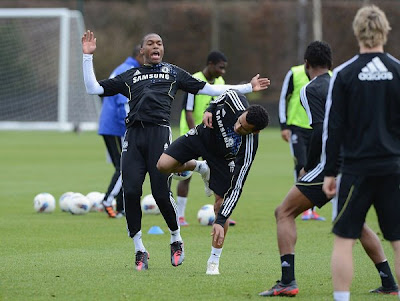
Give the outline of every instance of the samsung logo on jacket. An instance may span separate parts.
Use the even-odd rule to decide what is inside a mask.
[[[143,80],[154,79],[164,79],[169,80],[170,77],[169,74],[157,73],[152,73],[150,74],[143,74],[136,76],[133,77],[133,83],[136,83]]]
[[[234,145],[234,141],[232,137],[228,137],[227,133],[226,132],[220,115],[221,111],[219,110],[217,110],[216,113],[216,117],[217,123],[219,127],[221,133],[224,140],[224,141],[226,148],[230,148]]]

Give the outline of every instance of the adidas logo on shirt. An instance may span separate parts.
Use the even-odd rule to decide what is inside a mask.
[[[392,72],[388,71],[388,70],[379,57],[376,57],[371,60],[371,62],[367,63],[365,67],[361,69],[361,71],[358,75],[359,80],[364,81],[373,81],[388,80],[392,80],[393,76]]]
[[[134,74],[133,76],[136,76],[141,74],[141,73],[138,69]]]

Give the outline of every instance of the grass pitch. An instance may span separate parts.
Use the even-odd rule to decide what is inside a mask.
[[[33,209],[33,197],[39,192],[50,192],[57,200],[66,190],[86,194],[91,191],[104,192],[112,173],[112,166],[105,161],[105,147],[101,138],[95,132],[85,132],[80,134],[52,132],[0,132],[1,153],[0,194],[0,300],[245,300],[262,300],[257,294],[273,285],[280,276],[280,263],[276,239],[274,209],[281,201],[293,183],[292,162],[288,145],[280,139],[279,130],[271,128],[261,132],[258,154],[248,178],[241,198],[232,216],[238,222],[237,226],[230,228],[221,259],[219,276],[209,276],[205,274],[206,264],[210,251],[210,227],[199,225],[196,220],[197,211],[204,204],[213,203],[213,198],[205,198],[201,178],[195,174],[191,184],[186,214],[190,226],[181,229],[185,244],[186,259],[182,266],[174,267],[170,264],[169,233],[162,216],[144,216],[142,221],[143,241],[150,254],[149,271],[137,273],[134,269],[134,248],[132,240],[127,238],[125,219],[108,219],[105,213],[90,213],[84,216],[75,216],[62,212],[58,206],[53,214],[36,214]],[[297,300],[332,300],[330,261],[333,238],[331,231],[331,205],[327,204],[319,213],[327,218],[326,222],[297,220],[298,241],[296,248],[296,276],[300,291]],[[352,300],[390,300],[394,296],[377,296],[369,294],[368,290],[380,286],[380,279],[374,266],[358,242],[354,250],[355,262],[355,275],[352,287]],[[160,235],[148,235],[147,230],[154,225],[159,225],[166,234]],[[380,234],[375,215],[372,211],[368,217],[368,224]],[[388,242],[382,242],[392,267],[393,261],[392,251]],[[150,193],[149,183],[146,179],[143,195]],[[172,190],[176,194],[175,181]]]

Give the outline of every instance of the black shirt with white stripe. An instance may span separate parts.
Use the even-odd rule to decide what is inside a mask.
[[[209,146],[215,154],[224,158],[228,161],[234,161],[234,168],[232,176],[231,185],[224,197],[224,200],[215,222],[223,226],[235,207],[242,192],[243,187],[255,156],[258,146],[258,134],[250,134],[242,136],[234,132],[234,126],[240,116],[246,109],[249,105],[246,98],[239,92],[235,90],[228,90],[211,102],[206,111],[213,113],[213,129],[199,127],[199,131],[203,131],[207,132]]]
[[[325,161],[325,175],[330,176],[335,176],[335,163],[341,147],[343,148],[343,155],[344,161],[342,167],[343,172],[358,175],[384,175],[400,173],[400,61],[386,53],[365,53],[356,56],[338,67],[333,72],[326,104],[326,115],[323,134],[323,157]]]
[[[174,65],[164,62],[154,65],[144,65],[137,68],[133,68],[111,79],[106,79],[98,82],[104,88],[104,92],[103,96],[111,96],[120,93],[128,98],[130,111],[125,121],[128,128],[136,121],[140,121],[153,123],[161,125],[170,125],[171,104],[179,88],[180,89],[189,93],[195,94],[204,87],[206,83],[193,77],[186,71]]]
[[[330,77],[329,72],[316,77],[310,81],[307,85],[303,86],[300,92],[300,97],[301,103],[305,110],[309,119],[310,125],[313,129],[308,147],[306,164],[304,168],[306,172],[317,166],[320,162],[322,147],[322,131],[325,114],[325,109],[326,97],[328,93]]]

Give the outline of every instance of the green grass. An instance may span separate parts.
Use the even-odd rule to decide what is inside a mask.
[[[203,205],[214,201],[205,197],[200,176],[193,176],[186,213],[190,226],[181,230],[185,243],[186,260],[182,266],[175,268],[170,265],[168,230],[162,216],[144,216],[142,222],[144,244],[150,253],[149,271],[139,273],[134,270],[134,249],[132,240],[127,237],[125,220],[108,219],[104,213],[90,213],[85,216],[75,216],[62,212],[58,208],[52,214],[38,214],[33,211],[33,197],[40,192],[50,192],[58,199],[66,190],[86,194],[91,191],[104,192],[112,173],[112,166],[105,161],[105,148],[102,140],[94,131],[79,134],[51,132],[0,132],[1,155],[0,190],[0,300],[254,300],[260,300],[256,293],[271,287],[280,276],[280,264],[276,238],[274,211],[293,183],[292,164],[288,145],[282,141],[278,129],[267,129],[261,134],[259,150],[240,200],[232,216],[239,224],[229,230],[221,260],[219,276],[205,276],[206,262],[210,252],[210,227],[200,226],[196,220],[197,210]],[[304,222],[297,220],[298,240],[296,251],[296,277],[301,291],[295,300],[332,300],[330,261],[333,237],[330,233],[331,222]],[[390,300],[394,297],[371,296],[367,291],[380,285],[380,280],[374,266],[357,242],[354,252],[355,260],[355,275],[352,287],[352,300]],[[154,225],[160,226],[167,234],[161,235],[148,235],[147,230]],[[378,232],[377,222],[374,213],[368,215],[368,224]],[[382,242],[392,267],[393,259],[391,248],[387,242]],[[332,205],[328,204],[320,213],[329,219]],[[146,179],[144,194],[151,193]],[[177,191],[173,182],[173,192]]]

